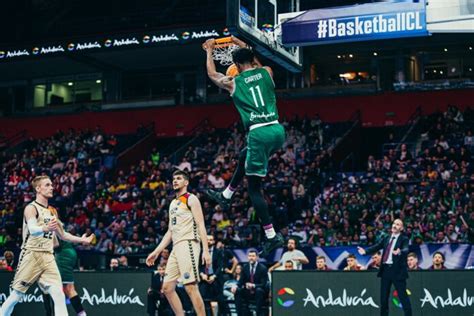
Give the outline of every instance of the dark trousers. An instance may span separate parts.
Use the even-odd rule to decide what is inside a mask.
[[[173,314],[172,310],[167,300],[164,296],[162,296],[156,291],[150,291],[152,292],[148,293],[147,300],[147,314],[151,316],[151,315],[155,316],[157,311],[159,316],[172,316]],[[159,302],[160,302],[158,308],[157,305],[158,301]]]
[[[265,312],[263,311],[264,301],[265,303],[266,292],[261,288],[256,288],[255,291],[251,291],[245,288],[243,289],[238,289],[235,295],[235,300],[237,311],[239,316],[245,316],[249,315],[248,305],[250,301],[255,301],[257,315],[265,315]]]
[[[381,294],[380,298],[381,306],[381,310],[380,315],[385,316],[389,315],[389,301],[391,288],[392,284],[393,284],[398,294],[405,316],[412,316],[411,304],[407,294],[406,293],[406,279],[398,280],[393,272],[392,274],[391,267],[386,266],[383,270],[381,280]]]

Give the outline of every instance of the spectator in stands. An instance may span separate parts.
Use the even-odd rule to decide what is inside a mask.
[[[371,263],[368,265],[367,270],[378,270],[380,269],[382,256],[380,251],[378,251],[374,253],[371,258]]]
[[[15,255],[14,255],[13,251],[8,250],[4,252],[4,256],[7,266],[10,267],[14,270],[16,269]]]
[[[302,265],[310,263],[308,259],[302,251],[296,249],[297,245],[297,240],[294,238],[289,238],[287,242],[287,250],[281,257],[279,262],[275,263],[272,267],[269,268],[269,273],[280,267],[283,267],[288,260],[294,261],[294,266],[295,270],[302,270]]]
[[[327,266],[326,261],[326,257],[321,255],[316,258],[316,269],[320,271],[330,271],[331,269]]]
[[[438,251],[434,253],[432,259],[432,264],[429,268],[429,270],[445,270],[447,269],[444,264],[445,260],[444,254]]]
[[[231,279],[227,280],[224,284],[224,289],[223,293],[226,300],[228,301],[232,301],[236,298],[235,297],[234,293],[238,287],[238,283],[241,277],[242,267],[239,263],[235,269]]]
[[[239,316],[246,315],[247,313],[249,301],[255,300],[256,308],[256,312],[258,316],[266,315],[263,309],[265,304],[265,300],[268,295],[268,271],[264,264],[258,263],[258,253],[254,250],[250,250],[247,255],[248,263],[243,266],[240,280],[239,280],[237,288],[232,288],[232,291],[235,295],[236,305]]]
[[[349,254],[346,258],[347,265],[344,269],[344,271],[357,271],[364,270],[363,268],[357,261],[355,254]]]
[[[285,262],[284,269],[286,271],[290,271],[294,270],[294,264],[292,260],[288,260]]]
[[[420,268],[418,264],[418,258],[416,254],[417,253],[411,252],[407,255],[407,261],[408,269],[411,270],[420,270]]]
[[[6,257],[0,257],[0,271],[2,271],[13,272],[13,268],[7,264],[7,262],[5,258]]]
[[[184,158],[183,156],[182,161],[177,167],[178,169],[182,171],[186,171],[191,172],[192,170],[192,166],[190,162],[189,162],[185,156]]]
[[[96,251],[101,253],[105,253],[109,252],[110,248],[110,244],[112,244],[112,242],[110,238],[108,237],[107,232],[103,231],[100,236],[99,240],[98,240],[96,245],[95,248]]]
[[[110,271],[118,271],[119,269],[119,260],[116,258],[112,258],[110,261],[109,268],[110,266]]]

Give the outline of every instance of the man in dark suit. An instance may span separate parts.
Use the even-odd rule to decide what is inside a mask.
[[[237,288],[233,288],[232,291],[235,295],[236,306],[239,316],[243,316],[248,315],[249,311],[246,306],[244,311],[244,305],[247,306],[250,300],[255,300],[257,316],[266,315],[265,311],[263,309],[264,304],[268,294],[268,269],[262,264],[258,262],[258,256],[256,250],[250,250],[247,255],[248,259],[248,263],[243,266],[242,270],[241,277],[238,283]]]
[[[208,235],[208,241],[209,253],[211,257],[211,265],[208,267],[201,265],[200,270],[201,281],[199,285],[199,289],[203,298],[206,308],[206,315],[212,315],[211,306],[210,302],[217,301],[219,306],[219,315],[225,314],[227,309],[226,302],[223,292],[223,284],[227,281],[226,276],[227,274],[232,272],[227,267],[227,266],[231,260],[233,265],[232,271],[238,263],[237,259],[228,251],[222,248],[217,248],[215,245],[215,240],[213,235]]]
[[[165,271],[165,265],[163,264],[158,266],[157,271],[154,271],[152,275],[151,286],[148,290],[147,301],[147,312],[149,316],[155,316],[157,310],[159,316],[169,316],[173,315],[171,308],[163,292],[162,288]]]
[[[407,237],[401,234],[404,228],[404,224],[400,219],[396,219],[392,224],[391,235],[384,237],[375,245],[366,249],[358,247],[358,251],[361,255],[372,254],[383,248],[382,263],[378,275],[381,279],[381,316],[387,316],[389,309],[388,303],[392,284],[395,286],[402,304],[405,316],[412,316],[411,304],[406,292],[406,279],[408,278],[407,265],[407,255],[409,251],[409,242]]]

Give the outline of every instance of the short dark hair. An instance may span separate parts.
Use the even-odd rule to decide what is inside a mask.
[[[415,252],[411,252],[406,256],[408,257],[412,257],[416,259],[418,259],[417,254]]]
[[[316,259],[318,260],[323,259],[325,261],[326,261],[326,257],[321,255],[319,255],[319,257],[318,255]]]
[[[232,59],[234,63],[243,64],[251,64],[254,62],[254,58],[255,56],[252,50],[247,48],[239,48],[232,53]]]
[[[181,170],[178,170],[174,171],[172,175],[173,177],[176,176],[180,175],[183,176],[184,179],[189,181],[189,174],[185,171]]]
[[[251,250],[248,250],[247,254],[254,253],[258,256],[258,252],[254,249],[249,249]]]
[[[347,258],[351,258],[356,259],[356,258],[355,254],[349,253],[347,257]]]
[[[443,261],[445,261],[445,257],[443,253],[439,251],[437,251],[433,254],[433,258],[438,254],[442,257]]]
[[[287,241],[293,240],[295,244],[295,248],[296,247],[298,246],[298,242],[297,238],[293,237],[289,237]]]
[[[289,260],[285,261],[285,264],[288,263],[290,263],[292,267],[293,265],[294,267],[294,264],[292,260]]]

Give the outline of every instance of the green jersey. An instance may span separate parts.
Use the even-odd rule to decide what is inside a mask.
[[[249,129],[250,126],[257,124],[263,124],[278,121],[278,112],[276,104],[275,89],[273,79],[265,68],[255,68],[243,72],[234,79],[234,90],[231,95],[235,105],[240,115],[245,129]]]

